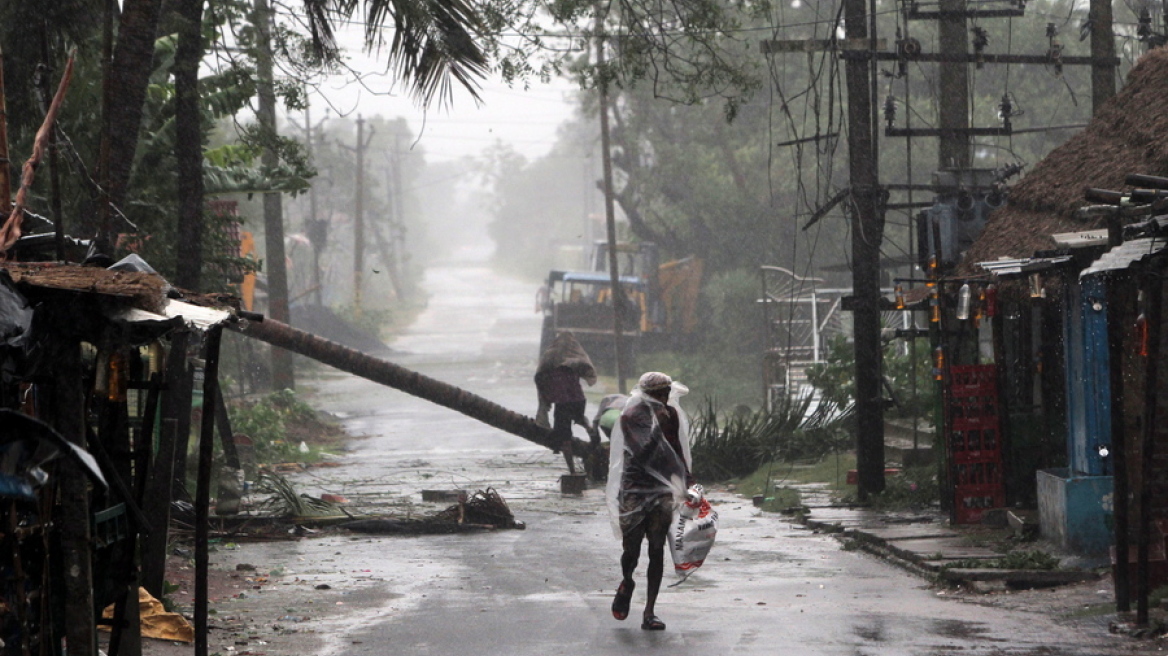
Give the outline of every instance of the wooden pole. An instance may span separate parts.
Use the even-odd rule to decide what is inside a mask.
[[[1145,314],[1147,337],[1147,352],[1145,366],[1143,434],[1141,457],[1142,472],[1140,486],[1139,522],[1137,529],[1137,625],[1147,626],[1149,618],[1149,574],[1148,567],[1150,543],[1152,489],[1152,479],[1154,472],[1157,402],[1160,391],[1158,387],[1158,370],[1159,358],[1162,351],[1160,343],[1163,287],[1161,278],[1162,270],[1155,262],[1145,274]]]
[[[1107,310],[1108,335],[1111,454],[1113,474],[1114,541],[1116,556],[1113,584],[1117,612],[1130,612],[1129,529],[1129,479],[1124,406],[1125,400],[1124,366],[1125,354],[1124,343],[1125,323],[1121,305],[1121,289],[1127,286],[1128,277],[1116,275],[1108,279]]]
[[[10,209],[11,199],[11,165],[9,157],[9,148],[7,132],[7,117],[3,70],[4,64],[4,58],[2,49],[0,49],[0,216],[6,215]]]
[[[90,525],[92,520],[87,478],[72,460],[66,460],[58,467],[60,501],[56,524],[59,531],[63,564],[66,656],[93,656],[97,651],[95,627]],[[56,383],[52,400],[52,415],[55,429],[73,443],[84,448],[86,443],[84,412],[86,399],[79,373],[82,369],[80,342],[74,337],[58,333],[58,343],[61,347],[53,363],[53,376]]]
[[[183,381],[189,379],[186,352],[189,333],[181,330],[173,335],[164,373],[166,394],[163,400],[162,424],[157,452],[152,464],[143,501],[143,510],[154,530],[142,541],[142,585],[156,598],[162,598],[165,573],[167,539],[175,473],[174,466],[179,427],[179,417],[184,411],[189,418],[190,410],[189,396],[183,394]]]
[[[208,331],[205,338],[204,357],[205,361],[203,393],[204,399],[199,446],[199,455],[196,485],[195,514],[195,603],[194,608],[195,656],[208,656],[208,629],[209,513],[211,474],[213,465],[216,404],[214,400],[218,397],[218,368],[222,326],[215,326]]]

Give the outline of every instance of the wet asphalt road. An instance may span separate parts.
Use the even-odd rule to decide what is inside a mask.
[[[835,539],[807,531],[726,492],[714,496],[723,520],[717,543],[706,565],[685,584],[663,591],[656,610],[669,629],[659,633],[641,631],[638,620],[643,599],[643,561],[630,620],[617,623],[608,612],[619,576],[618,545],[608,525],[601,489],[590,490],[582,497],[560,497],[557,478],[565,470],[559,456],[442,408],[346,375],[328,372],[312,383],[319,406],[343,417],[349,430],[364,436],[336,469],[317,469],[297,480],[307,491],[342,493],[359,507],[378,512],[431,512],[441,506],[420,503],[420,489],[498,489],[528,529],[481,534],[413,537],[334,536],[286,544],[248,546],[250,558],[285,564],[305,585],[328,583],[333,590],[314,594],[315,603],[338,611],[314,623],[314,635],[303,637],[305,652],[345,656],[396,654],[502,656],[569,654],[776,655],[1089,655],[1118,653],[1119,644],[1106,638],[1086,639],[1040,613],[1009,611],[954,600],[915,577],[864,554],[842,550]],[[533,312],[535,285],[499,276],[477,263],[432,268],[425,277],[430,306],[409,331],[393,343],[393,361],[467,388],[515,410],[531,414],[536,404],[532,382],[539,332],[539,316]]]

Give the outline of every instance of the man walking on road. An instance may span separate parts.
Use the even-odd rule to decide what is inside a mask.
[[[689,390],[661,372],[648,372],[641,377],[612,433],[607,498],[614,531],[622,543],[621,569],[622,579],[612,603],[612,612],[615,620],[627,619],[635,584],[633,577],[640,555],[642,541],[648,541],[647,597],[641,628],[645,630],[663,630],[667,627],[655,614],[655,605],[664,572],[664,548],[672,518],[675,499],[680,499],[691,483],[688,422],[676,401]]]

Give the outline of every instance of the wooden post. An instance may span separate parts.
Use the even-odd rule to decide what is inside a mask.
[[[93,656],[97,650],[94,605],[90,531],[91,517],[87,476],[70,460],[64,460],[58,467],[60,503],[56,521],[61,541],[64,589],[66,656]],[[85,393],[82,387],[80,345],[75,337],[57,333],[61,347],[53,364],[53,377],[56,383],[52,397],[52,414],[55,428],[68,440],[84,449],[86,442],[84,415]]]
[[[201,425],[195,505],[195,604],[194,608],[195,656],[208,656],[208,622],[209,514],[210,490],[213,455],[216,407],[215,399],[218,395],[218,366],[222,327],[217,325],[208,331],[205,338],[204,356],[205,362],[203,391],[204,401]]]
[[[0,48],[0,215],[6,215],[10,209],[11,199],[11,171],[7,130],[6,96],[5,97],[3,70],[4,60],[3,52]]]
[[[186,354],[189,332],[181,331],[174,334],[171,339],[171,349],[167,359],[165,375],[166,392],[163,402],[162,423],[158,449],[151,466],[143,503],[143,509],[153,529],[142,543],[142,584],[155,598],[161,598],[163,594],[170,509],[175,477],[174,464],[180,422],[178,417],[184,413],[189,417],[190,411],[189,396],[184,394],[185,381],[190,379],[186,363]]]
[[[858,496],[862,501],[884,489],[884,434],[881,392],[881,358],[879,295],[879,258],[884,224],[877,211],[878,184],[872,120],[869,63],[866,58],[844,54],[848,107],[848,136],[850,183],[853,202],[852,235],[856,391]],[[865,0],[844,0],[845,36],[850,40],[862,41],[868,38]]]
[[[1161,329],[1163,285],[1161,280],[1162,268],[1159,262],[1155,262],[1144,272],[1145,314],[1147,337],[1147,353],[1145,363],[1143,437],[1141,456],[1142,473],[1140,484],[1139,522],[1137,529],[1137,625],[1147,626],[1149,618],[1149,574],[1148,567],[1150,544],[1151,514],[1149,506],[1152,502],[1152,478],[1154,472],[1157,402],[1160,391],[1158,387],[1158,370],[1159,358],[1162,351],[1160,341]],[[1116,554],[1121,559],[1123,554]]]
[[[1129,531],[1129,488],[1125,417],[1124,408],[1125,399],[1124,366],[1125,354],[1124,343],[1125,323],[1121,305],[1121,289],[1127,286],[1129,278],[1125,275],[1114,275],[1108,280],[1107,307],[1109,374],[1111,453],[1113,475],[1114,541],[1116,557],[1113,584],[1117,612],[1130,612]],[[1112,246],[1120,245],[1118,239]],[[1114,224],[1120,223],[1116,217]]]

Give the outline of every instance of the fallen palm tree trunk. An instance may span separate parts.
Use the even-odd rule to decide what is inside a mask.
[[[550,429],[539,426],[534,420],[460,388],[292,327],[284,323],[266,318],[262,321],[241,321],[228,325],[232,330],[356,375],[454,410],[491,426],[553,450],[560,446],[552,438]],[[577,438],[573,441],[576,454],[588,454],[591,450],[591,443]]]

